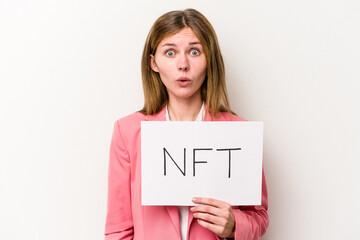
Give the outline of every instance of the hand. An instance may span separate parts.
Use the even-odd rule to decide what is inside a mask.
[[[235,225],[235,218],[233,214],[232,208],[230,204],[226,202],[214,199],[208,198],[203,198],[197,197],[192,199],[193,203],[202,204],[200,205],[189,208],[193,213],[194,218],[196,218],[199,224],[203,227],[213,232],[217,235],[222,238],[229,238],[234,237]]]

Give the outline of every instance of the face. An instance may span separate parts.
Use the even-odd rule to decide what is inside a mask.
[[[206,58],[201,43],[194,33],[190,28],[184,28],[179,32],[163,39],[159,44],[156,51],[155,56],[151,56],[151,67],[153,71],[158,72],[163,83],[166,87],[169,95],[169,101],[180,100],[201,100],[201,91],[200,89],[206,75]]]

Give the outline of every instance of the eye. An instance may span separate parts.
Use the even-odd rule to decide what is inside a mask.
[[[196,56],[200,54],[200,51],[196,49],[192,49],[190,52],[190,55]]]
[[[171,57],[175,55],[175,52],[172,50],[167,50],[165,53],[165,55]]]

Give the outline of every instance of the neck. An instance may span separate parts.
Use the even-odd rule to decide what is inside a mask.
[[[169,101],[168,105],[168,109],[170,120],[175,121],[195,121],[202,106],[202,102],[200,98],[196,100],[190,101]]]

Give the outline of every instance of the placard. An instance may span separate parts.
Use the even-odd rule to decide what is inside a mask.
[[[142,121],[141,126],[141,181],[142,205],[182,205],[189,206],[196,205],[190,200],[194,197],[208,197],[225,201],[233,205],[261,205],[262,165],[263,143],[263,123],[248,121],[214,122],[158,121]]]

